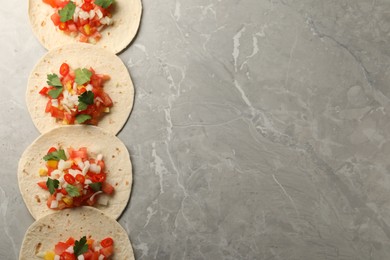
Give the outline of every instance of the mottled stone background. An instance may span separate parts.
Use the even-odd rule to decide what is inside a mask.
[[[129,69],[136,88],[135,107],[127,124],[119,135],[130,151],[134,167],[134,183],[131,201],[120,222],[128,232],[134,247],[136,259],[331,259],[390,259],[390,87],[390,1],[383,0],[144,0],[143,19],[137,39],[119,56]],[[1,56],[0,137],[2,150],[0,192],[0,259],[16,259],[25,232],[32,221],[19,193],[16,176],[17,164],[21,153],[38,135],[27,112],[24,97],[27,79],[32,67],[45,52],[33,35],[28,22],[26,1],[8,1],[0,5]]]

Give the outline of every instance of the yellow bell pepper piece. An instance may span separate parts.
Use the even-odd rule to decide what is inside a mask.
[[[90,35],[91,31],[90,29],[91,29],[89,24],[85,24],[87,25],[84,25],[84,30],[86,34],[86,35]]]
[[[62,200],[69,206],[71,206],[73,203],[73,198],[71,197],[66,196],[65,198],[64,196]]]
[[[46,177],[48,173],[47,169],[43,168],[42,167],[39,171],[39,176],[44,177],[45,175]]]
[[[54,160],[48,160],[47,162],[47,166],[53,168],[57,168],[58,164],[58,161]]]
[[[54,260],[55,256],[55,253],[52,251],[47,251],[44,257],[44,260]]]

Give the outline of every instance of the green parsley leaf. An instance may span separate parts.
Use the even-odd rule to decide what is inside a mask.
[[[86,91],[78,97],[79,104],[78,105],[78,110],[81,111],[86,110],[88,105],[92,105],[94,102],[94,93],[91,91]]]
[[[95,0],[94,4],[95,2],[95,4],[100,6],[104,8],[108,8],[114,1],[115,0]]]
[[[50,97],[54,99],[58,98],[58,96],[62,93],[63,89],[63,87],[55,87],[55,89],[50,90],[48,93]]]
[[[91,75],[92,77],[92,72],[85,68],[81,69],[79,68],[75,70],[75,81],[78,85],[82,85],[90,81]]]
[[[90,187],[95,191],[97,191],[95,192],[101,191],[102,184],[101,182],[98,182],[94,183],[90,183],[89,186]]]
[[[72,197],[77,197],[81,195],[79,189],[75,186],[68,184],[65,189],[66,189],[66,190],[69,196],[70,195]]]
[[[49,86],[58,87],[63,87],[63,86],[58,76],[59,75],[57,75],[53,73],[54,74],[48,74],[47,77],[47,83]]]
[[[76,116],[76,119],[77,123],[81,124],[88,120],[92,118],[90,115],[82,114],[80,114]]]
[[[58,12],[60,16],[60,20],[61,22],[65,22],[73,19],[73,17],[75,10],[76,6],[71,0],[67,5],[60,10]]]
[[[54,194],[55,190],[59,187],[59,181],[55,179],[52,179],[48,178],[46,184],[46,185],[49,190],[50,194]]]
[[[75,256],[77,257],[88,251],[88,245],[86,243],[87,241],[86,236],[83,236],[78,242],[76,239],[75,244],[75,246],[73,248]]]
[[[59,161],[60,159],[65,160],[67,160],[67,158],[63,149],[61,149],[50,153],[43,157],[44,160],[46,161],[50,160],[54,160]]]

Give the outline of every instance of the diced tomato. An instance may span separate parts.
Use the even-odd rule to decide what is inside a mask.
[[[81,7],[81,9],[87,12],[88,12],[94,8],[93,4],[89,2],[84,2],[84,3]]]
[[[60,192],[64,195],[67,195],[68,193],[65,188],[62,188]]]
[[[51,173],[57,168],[48,167],[47,165],[48,175],[51,176]]]
[[[51,15],[51,19],[54,25],[57,26],[60,24],[60,15],[56,12]]]
[[[64,22],[60,22],[58,26],[60,30],[65,31],[68,27],[66,23]]]
[[[103,100],[103,104],[107,107],[111,107],[113,104],[112,100],[111,99],[108,94],[103,91],[99,94],[99,97]]]
[[[47,205],[49,209],[50,208],[51,202],[56,199],[56,197],[53,193],[52,195],[50,195],[47,201]]]
[[[85,177],[81,174],[77,174],[75,178],[78,182],[84,184],[85,180]]]
[[[105,174],[101,173],[97,174],[92,175],[92,181],[95,182],[104,182],[106,178]]]
[[[52,147],[48,150],[47,154],[49,154],[56,151],[58,150],[54,147]]]
[[[108,237],[104,239],[100,242],[102,243],[100,243],[103,248],[108,247],[113,245],[113,239],[110,237]]]
[[[81,17],[78,21],[79,28],[80,27],[81,27],[87,24],[88,24],[89,20],[87,19],[82,19]]]
[[[70,184],[74,184],[75,182],[75,178],[70,174],[68,173],[64,175],[64,178],[66,182]]]
[[[70,156],[72,159],[77,158],[79,158],[83,160],[88,158],[88,155],[86,149],[85,150],[81,148],[78,151],[74,150],[71,151]]]
[[[92,206],[96,203],[97,199],[97,196],[92,197],[94,198],[90,197],[84,201],[87,203],[87,205]]]
[[[99,260],[99,257],[100,253],[98,252],[93,252],[92,256],[91,256],[90,260]]]
[[[101,161],[97,161],[97,163],[100,167],[102,172],[104,170],[105,166],[105,164],[103,160],[99,160]]]
[[[69,2],[69,0],[54,0],[57,6],[57,7],[62,8],[66,6]]]
[[[75,243],[75,239],[73,237],[69,237],[67,241],[65,243],[69,246],[73,246]]]
[[[73,253],[65,252],[60,255],[60,260],[75,260],[77,259],[75,255]]]
[[[47,186],[46,185],[46,181],[42,181],[37,183],[39,187],[41,187],[43,189],[48,190]]]
[[[81,33],[79,41],[82,42],[88,42],[88,37],[82,34]]]
[[[69,72],[69,65],[66,63],[62,63],[62,66],[61,64],[59,72],[62,76],[66,76]]]
[[[52,117],[54,117],[62,120],[63,118],[64,120],[64,111],[59,109],[56,107],[52,106],[51,108],[51,112],[50,110]]]
[[[68,244],[63,242],[60,242],[56,244],[55,247],[54,251],[56,255],[61,255],[69,246]]]
[[[52,107],[51,100],[50,98],[47,103],[45,111],[46,113],[50,112]]]
[[[74,124],[75,118],[72,114],[65,112],[64,111],[64,116],[66,121],[67,121],[68,124]]]
[[[110,257],[113,253],[113,246],[108,246],[110,247],[105,247],[101,249],[100,248],[100,253],[104,255],[106,257]]]
[[[47,87],[43,87],[39,92],[39,94],[46,96],[48,95],[49,88]]]
[[[57,6],[55,2],[55,0],[43,0],[44,3],[51,5],[51,7],[56,8]]]
[[[112,194],[114,192],[115,188],[110,184],[106,182],[103,182],[102,185],[102,191],[106,194]]]

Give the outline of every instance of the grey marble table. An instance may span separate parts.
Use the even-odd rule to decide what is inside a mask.
[[[130,151],[134,167],[134,184],[130,203],[119,222],[128,232],[134,247],[136,259],[298,259],[390,259],[390,3],[386,0],[145,0],[141,30],[132,45],[119,55],[131,72],[136,89],[135,105],[131,117],[119,135]],[[28,76],[33,66],[45,52],[33,35],[28,22],[26,1],[3,1],[0,7],[1,57],[0,133],[1,147],[0,215],[0,260],[17,259],[24,233],[33,220],[22,201],[16,178],[17,163],[22,152],[38,135],[26,109],[24,94]]]

